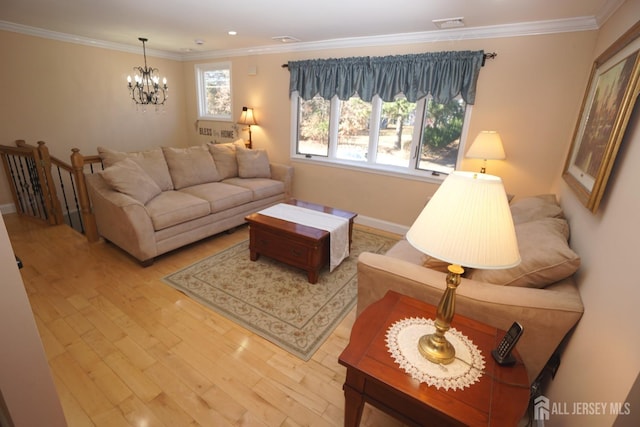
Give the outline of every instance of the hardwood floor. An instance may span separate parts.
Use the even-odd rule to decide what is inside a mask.
[[[122,251],[106,242],[89,244],[82,235],[65,226],[41,226],[12,214],[4,217],[13,248],[24,264],[21,273],[69,426],[307,426],[341,426],[343,421],[345,370],[336,360],[348,342],[351,327],[355,319],[355,308],[344,320],[309,362],[304,362],[192,300],[161,281],[164,276],[249,237],[247,227],[242,227],[230,234],[221,234],[158,258],[152,266],[144,268]],[[362,420],[362,426],[400,426],[397,421],[367,405]]]

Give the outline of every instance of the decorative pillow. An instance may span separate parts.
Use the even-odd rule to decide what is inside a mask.
[[[237,148],[244,149],[248,149],[245,141],[241,138],[240,138],[231,143]]]
[[[557,203],[555,195],[551,194],[542,195],[524,198],[511,203],[510,207],[514,223],[515,224],[519,224],[544,218],[563,218],[563,213],[559,204]]]
[[[105,169],[124,159],[129,158],[135,161],[156,183],[163,191],[169,190],[173,190],[173,184],[165,158],[161,148],[146,151],[132,152],[123,152],[111,150],[103,147],[96,147]]]
[[[271,175],[268,156],[266,150],[258,149],[238,149],[236,151],[236,155],[238,164],[239,176],[242,178],[270,178]]]
[[[520,254],[522,261],[518,266],[509,269],[497,270],[489,270],[473,269],[468,277],[475,280],[487,282],[499,285],[538,288],[542,288],[570,276],[577,271],[580,265],[580,257],[568,246],[569,227],[566,220],[559,218],[545,218],[515,225]]]
[[[222,144],[209,144],[208,148],[212,156],[221,179],[232,178],[238,176],[238,165],[236,157],[236,148],[235,143],[224,143]]]
[[[213,159],[206,145],[201,145],[184,148],[162,147],[174,185],[175,189],[179,189],[199,184],[220,181],[220,177]]]
[[[100,172],[107,184],[117,191],[128,195],[142,203],[145,204],[163,191],[160,188],[155,182],[133,159],[125,158]]]

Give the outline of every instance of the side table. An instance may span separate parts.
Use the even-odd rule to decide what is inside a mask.
[[[518,353],[514,351],[517,363],[510,367],[502,367],[496,364],[491,355],[491,350],[497,346],[506,332],[457,314],[451,325],[465,335],[478,347],[485,359],[485,370],[479,381],[464,389],[452,390],[439,389],[417,381],[407,374],[396,364],[387,349],[385,339],[388,328],[398,320],[414,317],[435,318],[436,307],[389,290],[384,298],[366,308],[356,320],[352,329],[349,343],[339,358],[339,363],[347,368],[346,380],[343,387],[345,395],[345,426],[354,427],[359,425],[364,403],[367,402],[409,425],[452,426],[515,426],[525,413],[529,399],[529,382],[525,367]]]

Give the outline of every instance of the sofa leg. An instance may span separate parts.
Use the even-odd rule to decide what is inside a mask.
[[[140,265],[145,268],[150,266],[154,264],[155,259],[153,258],[148,259],[143,261],[140,261]]]

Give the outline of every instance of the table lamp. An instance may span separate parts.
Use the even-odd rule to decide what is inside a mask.
[[[485,173],[487,160],[501,160],[506,158],[501,138],[498,132],[494,131],[481,131],[476,137],[466,154],[465,157],[470,158],[484,159],[483,167],[481,169],[481,173]]]
[[[238,124],[248,125],[249,139],[248,148],[252,148],[251,129],[251,125],[257,125],[253,113],[253,109],[243,106],[241,115],[239,121],[238,119]]]
[[[455,292],[464,271],[462,266],[481,269],[502,269],[514,267],[519,264],[520,258],[514,225],[502,181],[499,177],[471,172],[454,171],[444,181],[425,207],[407,233],[406,238],[412,246],[426,254],[449,263],[446,281],[446,288],[437,308],[434,333],[420,337],[418,345],[420,353],[429,361],[440,364],[450,364],[455,358],[455,350],[444,334],[449,330],[455,311]]]

